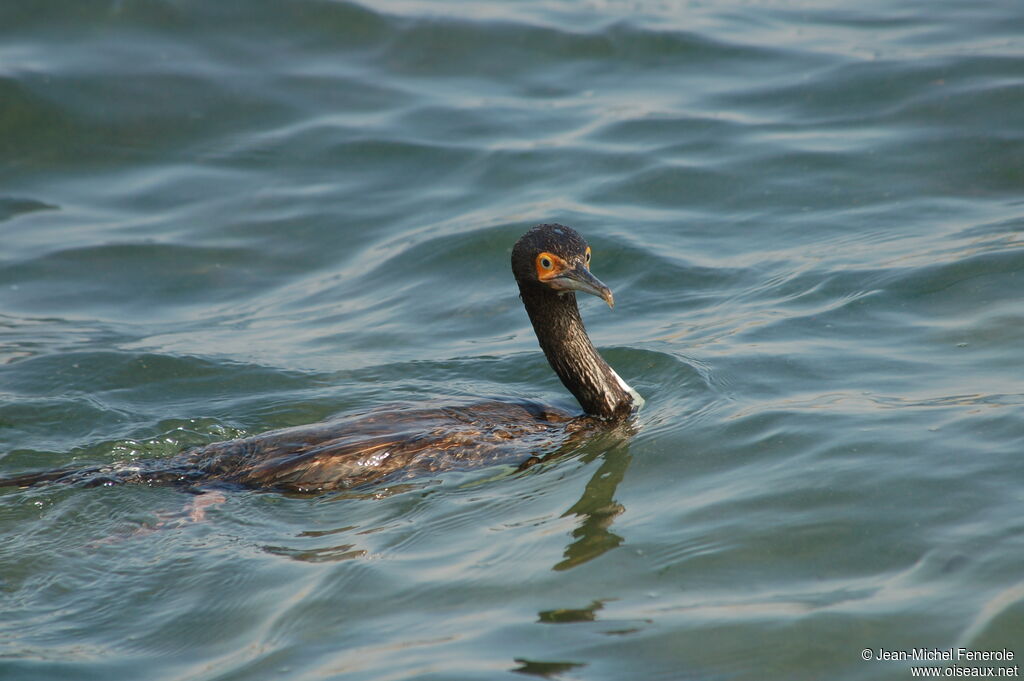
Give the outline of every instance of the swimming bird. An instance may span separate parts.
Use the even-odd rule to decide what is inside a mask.
[[[541,224],[526,232],[512,247],[511,265],[524,306],[549,364],[583,409],[583,416],[531,402],[489,402],[438,408],[387,410],[266,432],[255,436],[216,443],[185,451],[173,457],[95,467],[34,472],[0,479],[0,486],[26,486],[46,481],[71,482],[90,486],[133,482],[195,486],[225,485],[308,493],[340,490],[382,481],[392,482],[443,470],[460,469],[500,462],[529,463],[588,434],[625,422],[644,400],[604,361],[589,339],[577,306],[576,291],[597,296],[613,307],[613,292],[590,272],[592,249],[578,232],[561,224]]]

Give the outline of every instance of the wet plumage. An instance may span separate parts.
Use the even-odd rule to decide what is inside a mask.
[[[607,365],[591,344],[577,309],[575,291],[590,293],[613,305],[612,292],[589,272],[591,249],[577,232],[563,225],[539,225],[525,234],[513,247],[512,266],[522,299],[543,351],[555,372],[586,412],[579,416],[529,402],[487,402],[462,406],[371,412],[194,448],[166,460],[152,460],[100,467],[28,473],[0,480],[0,485],[28,485],[50,480],[91,485],[130,482],[199,485],[215,483],[257,488],[310,492],[344,489],[367,484],[415,477],[438,471],[500,463],[524,465],[586,436],[589,432],[624,420],[642,403],[638,395]]]

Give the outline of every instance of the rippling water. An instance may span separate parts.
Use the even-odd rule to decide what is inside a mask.
[[[632,437],[597,437],[569,456],[518,474],[509,466],[446,474],[401,487],[314,498],[240,491],[205,509],[177,489],[44,487],[0,490],[0,676],[6,679],[778,679],[908,679],[911,662],[861,660],[862,649],[1024,649],[1024,389],[1024,7],[1010,2],[397,2],[120,2],[4,3],[0,24],[0,473],[168,456],[187,447],[388,404],[525,396],[575,408],[540,354],[507,266],[511,243],[535,222],[573,224],[595,247],[594,271],[616,291],[616,310],[584,302],[590,334],[617,371],[648,399]]]

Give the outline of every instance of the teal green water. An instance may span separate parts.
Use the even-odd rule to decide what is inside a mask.
[[[57,2],[0,6],[0,473],[168,456],[191,446],[395,403],[534,398],[575,408],[538,349],[507,265],[512,242],[538,221],[574,225],[595,247],[594,270],[617,294],[614,312],[592,299],[581,306],[593,339],[614,368],[647,398],[631,437],[597,437],[562,459],[517,474],[511,465],[447,473],[406,486],[315,498],[238,491],[191,521],[193,496],[172,488],[56,486],[0,490],[0,678],[21,680],[492,679],[911,679],[911,662],[861,660],[862,649],[1007,649],[1024,656],[1024,4],[1009,2],[564,2]]]

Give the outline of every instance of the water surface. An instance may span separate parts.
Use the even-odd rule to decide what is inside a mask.
[[[12,679],[784,679],[908,679],[911,662],[861,660],[862,649],[1024,649],[1024,485],[1024,304],[1024,8],[1001,2],[395,2],[54,2],[0,8],[0,472],[124,462],[390,404],[528,398],[576,409],[540,354],[507,266],[512,242],[534,223],[560,221],[585,233],[595,250],[594,271],[616,292],[616,310],[585,300],[582,310],[596,346],[647,401],[631,435],[598,436],[558,460],[517,473],[512,465],[453,472],[403,485],[314,498],[236,491],[192,521],[195,497],[171,488],[54,486],[0,491],[0,676]]]

